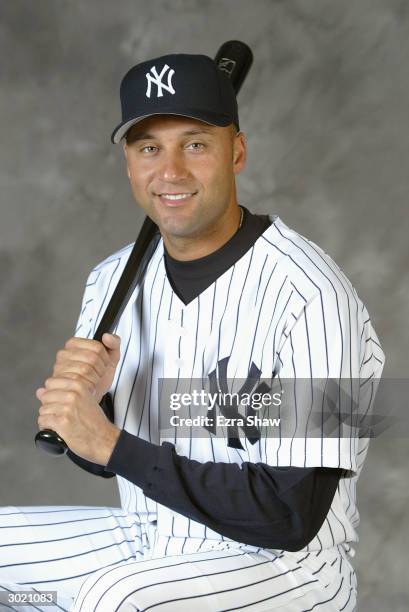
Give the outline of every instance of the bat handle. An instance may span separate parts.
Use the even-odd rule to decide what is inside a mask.
[[[50,429],[45,429],[38,432],[35,437],[35,443],[36,447],[52,455],[62,455],[66,453],[68,449],[68,447],[64,440],[54,431]]]

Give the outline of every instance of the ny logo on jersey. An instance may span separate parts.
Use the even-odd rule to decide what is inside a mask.
[[[163,97],[163,89],[167,90],[172,95],[176,93],[173,87],[172,82],[173,75],[176,73],[166,63],[160,74],[157,73],[156,66],[153,66],[150,70],[151,74],[146,72],[147,83],[148,81],[146,95],[149,99],[151,95],[151,85],[154,83],[157,87],[157,97]],[[167,85],[162,82],[163,77],[169,68],[168,76],[168,80]]]
[[[216,395],[219,391],[228,395],[227,368],[230,356],[218,361],[217,368],[209,373],[210,392]],[[244,394],[249,394],[252,390],[260,377],[261,371],[252,361],[249,372],[245,381],[237,393],[240,401]],[[228,446],[234,448],[244,450],[239,438],[238,425],[230,425],[227,427],[228,437]],[[245,423],[240,426],[249,442],[253,445],[260,439],[260,430],[254,425],[249,425]],[[234,419],[233,422],[242,416],[238,411],[236,406],[223,402],[219,409],[226,419]],[[213,425],[204,425],[205,428],[212,433],[216,434],[216,410],[214,406],[208,411],[209,420]],[[272,389],[265,382],[261,382],[253,392],[263,394]],[[258,414],[251,406],[246,405],[246,417]],[[217,379],[216,369],[218,370],[218,377]]]

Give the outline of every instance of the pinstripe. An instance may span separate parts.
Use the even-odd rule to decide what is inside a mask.
[[[253,357],[253,353],[257,332],[259,328],[260,320],[261,313],[264,305],[268,287],[272,276],[274,272],[274,267],[272,272],[264,290],[262,299],[259,306],[253,338],[251,349],[251,355],[248,362],[248,369],[250,369]],[[291,292],[287,300],[287,304],[291,297]],[[277,296],[277,300],[278,298],[280,296]],[[280,290],[281,292],[281,287]]]
[[[89,287],[95,285],[96,285],[97,282],[100,276],[101,272],[100,270],[98,274],[96,277],[93,281],[92,283],[87,282],[85,286],[85,287]]]
[[[81,519],[74,519],[63,521],[57,521],[52,523],[51,526],[66,524],[70,524],[78,522],[94,521],[103,520],[113,516],[109,513],[108,515],[92,517],[88,517]],[[30,527],[50,527],[50,524],[37,523],[39,524],[12,525],[0,525],[0,529],[16,529]]]
[[[342,577],[339,586],[334,594],[329,598],[316,603],[311,607],[307,609],[303,610],[303,612],[310,612],[318,606],[323,606],[321,605],[327,604],[334,600],[335,598],[338,594],[341,589],[342,585],[344,581],[344,577]]]
[[[192,369],[190,373],[191,380],[194,376],[194,372],[196,361],[196,355],[198,343],[198,331],[201,312],[200,314],[200,302],[198,299],[197,306],[197,313],[195,333],[195,342],[194,353],[192,363]],[[192,452],[192,442],[193,438],[192,429],[192,425],[190,428],[191,432],[190,436],[189,455],[190,459]],[[190,521],[189,519],[188,530],[188,534],[190,538]],[[189,416],[191,416],[191,409],[189,405]],[[183,319],[182,317],[181,325],[183,328]],[[181,313],[183,317],[183,309]]]
[[[236,606],[227,610],[219,611],[217,612],[232,612],[236,610],[241,610],[246,608],[250,608],[256,604],[265,602],[283,595],[284,593],[288,594],[293,592],[309,584],[316,582],[314,579],[313,581],[309,581],[298,586],[290,588],[283,592],[275,594],[272,596],[258,600],[246,605],[242,606]]]
[[[162,601],[155,605],[149,606],[144,609],[144,612],[146,612],[164,604],[183,601],[193,599],[197,599],[203,596],[201,595],[193,595],[186,597],[182,597],[175,600],[168,600]],[[317,582],[313,580],[291,588],[264,599],[263,601],[269,600],[277,597],[281,595],[296,591],[309,584]],[[235,587],[227,589],[220,591],[215,591],[205,594],[204,596],[211,596],[218,595],[222,593],[230,592],[239,590],[246,587]],[[256,582],[245,585],[247,587],[257,585],[265,582],[268,580],[272,580],[276,577],[262,580]],[[239,607],[235,606],[234,608],[229,610],[243,609],[243,606]],[[254,604],[260,602],[253,602],[244,607],[254,606]]]
[[[36,584],[40,585],[53,583],[64,582],[78,578],[82,578],[93,574],[100,569],[98,565],[97,567],[89,571],[78,574],[71,575],[60,578],[55,578],[48,580],[24,581],[18,584],[25,585],[29,585]],[[124,558],[109,564],[109,568],[110,567],[120,564],[135,558],[133,554],[131,556]]]
[[[116,382],[113,389],[112,396],[112,401],[115,403],[116,396],[119,382],[121,378],[122,371],[131,345],[131,341],[134,322],[134,315],[131,318],[131,326],[129,334],[125,343],[122,337],[121,341],[121,345],[125,344],[125,348],[124,355],[124,360],[120,364],[116,374]],[[123,425],[124,426],[126,422],[126,418],[129,408],[130,399],[132,394],[133,386],[129,397],[126,409],[124,418]],[[140,360],[140,353],[138,356],[138,372]],[[140,290],[143,291],[143,288]],[[135,376],[134,382],[136,378]]]
[[[144,387],[144,395],[141,403],[142,405],[142,409],[140,417],[139,425],[138,430],[138,436],[140,433],[140,429],[143,419],[146,402],[146,397],[148,385],[148,377],[146,377]],[[160,262],[159,260],[154,276],[149,296],[149,303],[152,303],[152,292],[155,280],[158,273]],[[148,440],[151,441],[150,426],[150,412],[149,410],[148,421]],[[150,343],[151,321],[149,321],[148,332],[148,344]],[[151,355],[152,355],[151,359],[155,358],[154,357],[155,345],[155,341],[154,343]],[[150,364],[150,359],[148,362],[148,367]],[[156,334],[155,339],[156,341]]]
[[[57,542],[63,542],[68,540],[72,540],[84,537],[84,536],[101,534],[103,533],[110,534],[114,531],[123,528],[119,525],[110,529],[106,529],[88,532],[82,532],[78,534],[73,536],[69,536],[60,538],[54,537],[48,540],[41,540],[18,542],[13,542],[5,544],[0,544],[0,548],[20,546],[40,544],[47,544]]]
[[[307,464],[307,441],[308,425],[310,417],[312,411],[313,401],[313,374],[311,353],[309,332],[308,327],[308,319],[305,308],[303,311],[303,315],[305,327],[306,340],[308,348],[308,358],[310,375],[310,379],[311,399],[307,421],[305,428],[305,433],[304,450],[305,457],[304,468]],[[304,409],[308,407],[305,405]]]
[[[231,355],[233,353],[237,337],[238,327],[240,315],[242,304],[243,292],[241,292],[239,299],[238,305],[236,311],[234,331],[232,338],[230,352]],[[243,286],[246,284],[250,270],[253,258],[254,252],[254,246],[250,251],[250,255],[248,265],[247,267],[244,281]],[[233,272],[231,278],[233,280],[234,271],[236,266],[233,266]],[[219,332],[222,330],[220,325]],[[229,288],[230,290],[230,283]],[[226,305],[227,308],[227,302]],[[253,339],[254,342],[254,336]]]
[[[63,513],[68,515],[70,511],[71,512],[78,512],[78,507],[67,507],[63,506],[53,507],[43,507],[46,509],[38,509],[38,506],[29,507],[25,506],[26,510],[26,514],[48,514]],[[2,509],[0,507],[0,517],[7,516],[20,516],[22,511],[14,512],[2,512]],[[101,508],[96,506],[89,507],[81,506],[81,511],[84,512],[88,511],[95,512],[95,510],[101,510]],[[36,508],[32,509],[28,510],[28,508]]]
[[[149,389],[149,397],[148,402],[150,403],[151,394],[152,392],[153,378],[154,364],[156,356],[157,333],[158,327],[159,315],[162,305],[162,298],[163,292],[162,290],[158,309],[155,322],[154,336],[153,345],[153,349],[151,365],[151,369]],[[151,410],[148,409],[148,423],[149,441],[152,441],[151,427]],[[144,397],[143,407],[145,407],[145,399]],[[153,440],[155,443],[157,442],[155,434],[155,439]]]
[[[340,606],[340,612],[341,612],[346,609],[346,608],[350,601],[353,590],[352,586],[351,588],[350,586],[349,593],[348,597],[345,603],[341,608]]]
[[[30,559],[29,561],[10,564],[0,565],[0,569],[29,565],[41,563],[42,564],[53,563],[51,562],[72,559],[92,553],[96,552],[117,546],[123,543],[134,543],[134,540],[128,540],[126,539],[124,540],[88,550],[82,551],[73,555],[71,555],[49,559],[45,559],[37,560]]]
[[[119,259],[115,261],[116,265],[110,276],[107,288],[106,287],[105,293],[101,302],[96,316],[97,321],[100,317],[101,313],[103,313],[106,307],[106,304],[108,296],[110,292],[111,285],[114,277],[120,265],[121,261],[120,259]]]

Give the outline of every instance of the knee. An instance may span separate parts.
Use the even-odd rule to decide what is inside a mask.
[[[141,608],[135,603],[135,599],[132,594],[129,594],[130,587],[125,577],[129,571],[129,566],[134,564],[122,564],[115,567],[102,568],[89,576],[83,583],[77,595],[70,612],[138,612]]]

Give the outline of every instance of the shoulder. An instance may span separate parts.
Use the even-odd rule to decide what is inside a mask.
[[[87,281],[87,286],[93,284],[99,290],[107,290],[110,285],[114,289],[127,263],[135,245],[135,241],[122,247],[109,255],[95,265],[90,272]],[[154,237],[143,255],[141,262],[141,267],[149,263],[153,254],[157,249],[158,245],[161,241],[161,236],[157,233]]]
[[[130,243],[106,257],[95,265],[88,274],[86,285],[87,289],[93,288],[94,293],[99,288],[105,284],[107,280],[113,276],[116,272],[121,273],[125,266],[134,245],[134,243]]]
[[[259,245],[268,252],[275,263],[295,291],[302,295],[306,303],[318,296],[331,296],[339,300],[351,300],[356,303],[362,304],[352,283],[331,256],[322,249],[319,245],[287,225],[276,215],[271,215],[272,223],[262,236]]]
[[[299,320],[303,330],[308,319],[309,331],[314,330],[313,339],[324,338],[330,332],[332,340],[329,346],[335,352],[346,340],[349,344],[349,353],[353,352],[352,346],[355,346],[355,362],[367,367],[369,377],[372,371],[381,372],[385,357],[366,306],[359,296],[351,281],[330,255],[314,242],[286,225],[278,216],[274,216],[272,223],[262,236],[273,267],[280,271],[281,278],[286,279],[287,289],[285,296],[285,339]],[[272,298],[277,290],[277,284],[272,283]]]

